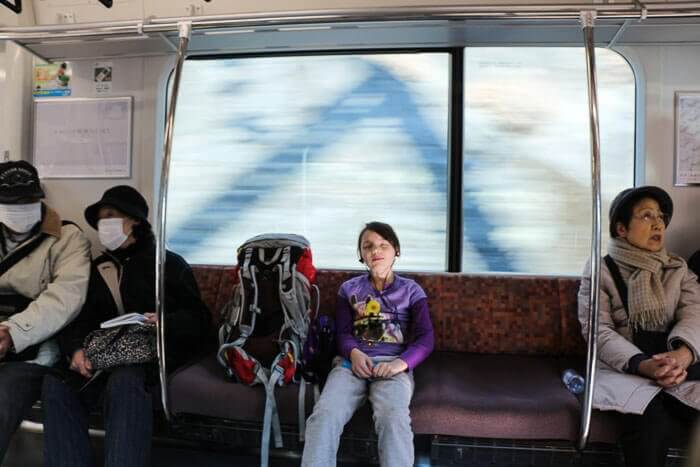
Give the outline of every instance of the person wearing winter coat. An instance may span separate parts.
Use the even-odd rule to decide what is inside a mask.
[[[132,187],[121,185],[107,190],[100,201],[86,208],[85,217],[89,225],[98,230],[98,238],[107,251],[94,260],[86,302],[79,317],[59,335],[59,344],[70,368],[46,376],[42,387],[42,404],[45,415],[44,461],[46,466],[78,467],[95,465],[90,444],[87,419],[88,411],[99,404],[103,406],[105,421],[105,467],[136,467],[148,465],[153,420],[152,399],[149,389],[156,381],[156,363],[122,365],[108,368],[98,375],[83,347],[85,338],[93,331],[100,328],[100,323],[126,313],[144,314],[146,324],[155,324],[155,241],[148,219],[148,207],[144,198]],[[165,264],[166,368],[172,371],[203,349],[210,323],[210,315],[202,300],[192,270],[183,258],[168,250]]]
[[[39,397],[44,374],[58,360],[58,346],[52,337],[78,314],[84,302],[90,273],[90,243],[80,229],[72,223],[62,222],[58,213],[41,201],[45,197],[36,169],[26,161],[9,161],[0,163],[0,377],[0,464],[3,459],[12,436],[28,411]]]
[[[673,213],[673,204],[669,195],[660,187],[646,186],[623,190],[612,202],[610,209],[610,239],[607,256],[601,264],[598,346],[598,374],[594,391],[593,408],[623,413],[622,449],[627,467],[663,467],[669,447],[683,444],[697,418],[700,407],[700,319],[700,284],[683,259],[665,250],[665,234]],[[590,277],[583,276],[578,296],[578,313],[584,338],[587,337],[591,284]],[[590,272],[590,261],[585,270]]]

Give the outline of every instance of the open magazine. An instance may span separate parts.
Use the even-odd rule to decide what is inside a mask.
[[[109,320],[101,323],[100,326],[103,329],[135,324],[145,324],[147,319],[143,314],[137,313],[129,313]]]

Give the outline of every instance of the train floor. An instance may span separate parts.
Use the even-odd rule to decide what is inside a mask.
[[[208,467],[259,467],[259,459],[255,454],[239,455],[230,451],[215,451],[192,447],[184,447],[168,443],[155,441],[153,447],[150,467],[183,467],[187,466]],[[513,463],[502,460],[505,453],[495,450],[460,462],[438,463],[431,461],[427,454],[418,454],[415,467],[452,467],[458,465],[470,467],[623,467],[622,463],[614,461],[591,461],[591,459],[575,459],[571,457],[543,457],[533,462],[523,462]],[[41,467],[43,459],[43,443],[41,434],[20,431],[15,435],[4,461],[0,467]],[[270,459],[270,467],[295,467],[300,465],[298,455],[293,453],[282,457],[277,456]],[[338,467],[355,467],[368,465],[364,462],[340,462]],[[101,439],[94,439],[94,451],[99,455],[103,449]],[[683,465],[683,462],[667,462],[667,467]]]

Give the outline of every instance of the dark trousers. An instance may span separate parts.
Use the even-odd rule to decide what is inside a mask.
[[[655,397],[642,415],[624,415],[623,434],[621,441],[626,467],[664,467],[669,446],[680,447],[686,445],[689,435],[698,416],[698,411],[685,405],[669,394],[662,392]]]
[[[42,390],[42,404],[44,411],[44,465],[48,467],[93,467],[102,463],[96,462],[91,448],[88,430],[88,410],[102,400],[105,423],[105,467],[139,467],[147,465],[150,452],[153,418],[151,397],[146,388],[146,373],[141,365],[115,368],[105,375],[104,381],[96,382],[79,393],[72,379],[49,373],[44,379]],[[94,392],[95,386],[100,388],[98,400],[84,395]]]
[[[35,401],[39,398],[43,377],[47,371],[47,367],[21,362],[0,363],[0,464],[4,458],[12,436]]]

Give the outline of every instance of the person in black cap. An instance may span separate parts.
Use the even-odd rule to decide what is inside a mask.
[[[700,409],[700,285],[682,258],[667,252],[664,246],[666,230],[673,216],[673,201],[663,189],[652,185],[623,190],[611,203],[608,252],[601,265],[599,319],[599,370],[594,393],[594,407],[603,410],[613,410],[623,413],[623,427],[621,440],[626,467],[663,467],[669,447],[684,444]],[[585,272],[578,295],[578,313],[585,339],[587,335],[591,282]],[[590,272],[590,261],[585,270]]]
[[[36,169],[26,161],[0,162],[0,463],[3,458],[12,435],[33,403],[39,398],[43,376],[58,359],[58,347],[52,337],[78,314],[84,302],[90,273],[90,243],[78,227],[72,224],[62,222],[58,214],[41,201],[45,197]]]
[[[89,390],[79,391],[95,373],[83,347],[84,338],[92,331],[100,328],[100,323],[125,313],[142,313],[147,323],[155,323],[155,241],[148,219],[148,206],[143,197],[132,187],[123,185],[108,189],[100,200],[85,209],[85,220],[98,231],[99,240],[107,250],[94,261],[87,299],[81,314],[59,336],[60,349],[70,363],[64,373],[47,375],[42,390],[42,405],[45,417],[45,466],[94,466],[88,432],[87,411],[102,402],[105,416],[105,467],[132,467],[145,466],[148,458],[152,428],[152,397],[147,390],[155,383],[156,364],[119,366],[107,369],[89,384]],[[167,316],[167,369],[172,371],[202,350],[210,326],[210,315],[202,300],[190,266],[179,255],[166,251],[166,284],[165,309]]]

